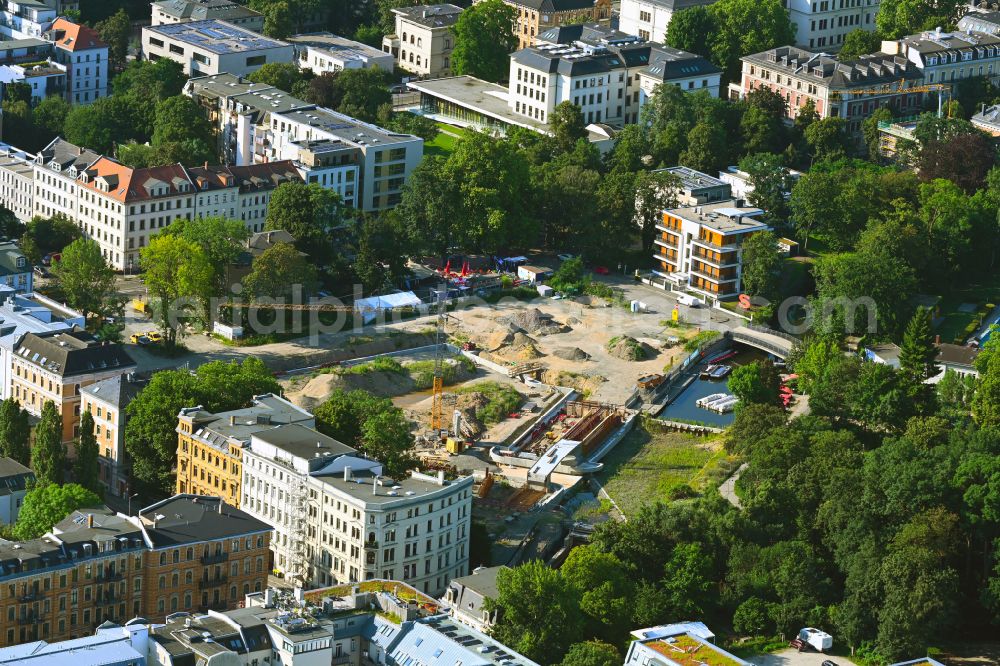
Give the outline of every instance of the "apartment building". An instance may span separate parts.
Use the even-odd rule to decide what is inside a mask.
[[[140,249],[147,245],[150,238],[177,218],[192,219],[213,215],[243,220],[252,232],[262,229],[271,192],[282,183],[302,180],[293,164],[279,161],[269,164],[253,164],[242,167],[204,167],[187,169],[179,164],[135,170],[114,160],[57,138],[34,158],[32,214],[49,217],[61,213],[76,222],[85,236],[97,242],[109,264],[117,270],[131,270],[138,265]],[[0,201],[21,196],[12,188],[19,182],[15,177],[5,178],[0,168]]]
[[[619,22],[619,29],[623,32],[637,36],[644,40],[662,43],[665,39],[668,26],[674,14],[681,10],[697,6],[704,6],[712,4],[715,0],[621,0]]]
[[[48,30],[59,14],[56,0],[8,0],[0,10],[0,35],[5,39],[15,39],[40,38]]]
[[[697,206],[732,199],[732,188],[729,184],[702,172],[683,166],[676,166],[654,171],[654,173],[667,173],[672,175],[677,179],[678,185],[676,189],[677,202],[681,206]]]
[[[504,0],[505,4],[511,6],[516,12],[514,32],[518,39],[518,50],[534,45],[537,35],[551,28],[563,25],[586,23],[610,24],[612,9],[612,0]]]
[[[659,84],[675,84],[686,90],[707,90],[717,97],[721,71],[703,57],[655,44],[631,35],[594,25],[576,25],[550,29],[540,35],[535,46],[522,49],[511,55],[508,107],[516,113],[546,124],[555,106],[568,100],[580,108],[586,123],[603,123],[618,125],[638,122],[640,108]]]
[[[924,84],[940,84],[955,85],[963,80],[975,77],[985,77],[993,83],[1000,81],[1000,35],[970,30],[966,32],[945,32],[938,28],[934,30],[904,37],[898,40],[882,41],[881,52],[905,57],[922,71]]]
[[[68,101],[74,104],[87,104],[109,94],[108,54],[110,48],[100,38],[95,30],[87,26],[74,23],[63,18],[58,18],[46,33],[46,38],[55,44],[55,60],[66,68],[65,96]]]
[[[0,525],[11,525],[16,522],[26,494],[29,488],[35,484],[36,480],[34,472],[27,467],[8,457],[0,457]]]
[[[366,44],[327,32],[297,34],[286,39],[295,49],[298,66],[302,69],[310,69],[314,74],[333,73],[350,69],[380,68],[388,72],[393,70],[395,59],[391,54]]]
[[[366,458],[347,446],[299,423],[256,432],[243,450],[243,495],[240,508],[274,526],[274,566],[287,578],[315,585],[349,583],[382,578],[400,580],[435,597],[442,594],[450,578],[467,574],[471,517],[471,477],[446,479],[443,472],[433,476],[413,471],[402,479],[385,477],[381,462]]]
[[[240,508],[242,499],[243,465],[243,451],[250,443],[252,434],[281,425],[300,423],[312,429],[316,424],[311,414],[278,396],[266,394],[254,398],[251,407],[214,414],[197,407],[183,409],[178,416],[177,487],[179,495],[186,493],[221,496],[231,505]]]
[[[452,29],[462,11],[461,7],[451,4],[436,4],[392,9],[396,17],[394,34],[383,37],[382,50],[392,55],[398,68],[424,78],[446,77],[451,75],[451,54],[454,48],[454,35]]]
[[[234,609],[245,595],[266,586],[270,527],[213,497],[178,495],[141,509],[135,517],[116,513],[104,506],[76,511],[39,539],[18,543],[0,542],[0,647],[35,641],[60,641],[87,635],[106,621],[121,622],[137,617],[160,623],[168,613]]]
[[[742,250],[744,241],[753,234],[770,228],[758,219],[765,212],[760,208],[745,207],[743,200],[729,200],[715,203],[665,210],[654,241],[654,274],[679,288],[692,291],[714,300],[727,300],[737,297],[742,291]]]
[[[130,466],[124,443],[124,433],[127,422],[127,406],[148,383],[147,379],[131,373],[112,377],[88,386],[81,388],[82,412],[90,412],[94,420],[94,433],[98,446],[99,481],[106,493],[121,497],[128,495],[129,472]]]
[[[469,575],[452,579],[441,601],[443,607],[447,609],[452,618],[485,633],[489,633],[497,619],[497,611],[487,609],[490,600],[496,600],[498,594],[497,577],[500,571],[509,568],[504,565],[492,567],[478,567]]]
[[[221,20],[204,20],[151,26],[142,28],[142,46],[144,57],[150,60],[167,58],[183,65],[185,75],[200,76],[226,72],[239,76],[247,76],[269,63],[294,63],[294,48],[288,43],[268,38],[245,28]]]
[[[162,0],[151,3],[151,25],[156,26],[195,21],[220,20],[254,32],[262,32],[265,20],[264,15],[232,0]]]
[[[971,6],[974,3],[970,3],[969,10],[959,20],[957,24],[957,30],[961,32],[981,32],[995,35],[1000,33],[1000,12]]]
[[[897,116],[917,113],[922,107],[923,93],[908,90],[922,83],[923,73],[915,63],[901,55],[878,53],[847,61],[839,61],[825,54],[816,54],[793,46],[783,46],[743,57],[741,83],[729,85],[734,95],[744,96],[757,86],[766,86],[782,95],[787,100],[789,117],[794,118],[802,107],[811,99],[820,118],[837,117],[845,119],[849,133],[860,132],[862,121],[880,107],[890,107]]]
[[[839,50],[847,34],[857,29],[875,31],[875,17],[879,8],[879,0],[789,0],[786,4],[789,16],[796,29],[795,36],[797,46],[811,50],[833,52]]]
[[[34,162],[35,156],[5,144],[0,144],[0,204],[8,208],[21,222],[26,223],[33,217],[34,187]]]
[[[191,79],[185,87],[185,93],[204,107],[213,125],[217,125],[221,152],[228,163],[239,165],[263,164],[289,159],[306,182],[319,184],[338,193],[346,204],[367,211],[390,209],[400,201],[402,184],[423,157],[423,140],[415,136],[395,133],[298,99],[277,88],[250,83],[237,76],[225,74]]]
[[[21,339],[28,333],[39,333],[67,332],[77,328],[82,329],[85,325],[85,320],[82,314],[36,293],[26,294],[19,293],[11,286],[0,286],[0,399],[8,399],[12,393],[11,376],[15,352],[20,348]]]
[[[686,623],[643,631],[651,636],[636,639],[631,642],[625,660],[625,666],[687,666],[691,664],[710,663],[716,666],[753,666],[748,662],[735,656],[706,639],[696,628],[692,630],[686,624],[705,626],[700,623]]]
[[[62,419],[62,440],[70,443],[79,436],[79,423],[81,411],[81,389],[97,382],[135,370],[136,364],[121,345],[98,340],[78,326],[67,331],[33,332],[26,333],[17,344],[11,363],[11,394],[29,414],[39,417],[44,404],[49,401],[53,402]]]

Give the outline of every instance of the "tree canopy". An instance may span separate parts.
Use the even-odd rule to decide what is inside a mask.
[[[509,73],[509,54],[515,50],[518,42],[514,29],[517,10],[500,0],[483,0],[464,10],[454,25],[455,44],[451,57],[451,70],[456,75],[466,74],[494,82],[505,81]]]
[[[78,509],[100,506],[100,497],[80,484],[71,483],[66,485],[52,484],[44,484],[29,490],[25,496],[13,529],[13,536],[20,541],[37,538],[49,531],[56,524]]]

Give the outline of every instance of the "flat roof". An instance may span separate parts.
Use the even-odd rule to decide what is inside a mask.
[[[464,477],[454,480],[446,480],[442,486],[436,482],[412,476],[396,480],[390,485],[374,486],[375,477],[370,470],[360,470],[353,473],[350,481],[345,481],[343,472],[333,473],[312,473],[311,477],[331,488],[368,504],[385,504],[403,501],[414,501],[431,494],[437,493],[471,479],[471,477]]]
[[[199,47],[217,54],[224,54],[275,49],[290,47],[288,43],[268,38],[260,34],[224,21],[214,20],[205,20],[145,27],[142,29],[151,31],[172,39]]]
[[[727,183],[709,175],[686,166],[678,165],[679,166],[669,167],[658,171],[665,172],[673,174],[679,178],[684,189],[690,191],[695,191],[705,188],[724,187],[728,185]]]
[[[754,217],[764,213],[763,209],[752,207],[735,207],[736,200],[731,200],[702,205],[669,209],[664,212],[694,222],[725,235],[765,229],[768,226]]]
[[[253,439],[264,442],[300,458],[312,458],[318,453],[325,456],[357,453],[357,450],[335,439],[298,423],[291,423],[253,434]]]
[[[509,90],[505,87],[470,76],[465,75],[428,80],[407,82],[408,87],[421,93],[465,107],[510,125],[519,126],[545,133],[548,131],[548,125],[528,117],[516,114],[508,107]]]
[[[300,123],[323,131],[337,138],[354,144],[371,145],[383,145],[397,143],[408,143],[419,139],[413,135],[396,133],[359,120],[338,112],[324,108],[314,108],[312,109],[301,109],[279,114],[284,119]]]
[[[391,54],[366,44],[329,32],[316,32],[299,34],[288,37],[286,41],[299,45],[312,47],[342,57],[358,56],[368,58],[392,58]]]
[[[688,633],[682,633],[671,636],[643,641],[642,645],[652,651],[665,658],[667,663],[678,666],[703,666],[707,664],[714,666],[750,666],[747,662],[710,643]]]

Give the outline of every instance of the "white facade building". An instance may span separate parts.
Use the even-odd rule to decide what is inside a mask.
[[[27,223],[33,217],[34,163],[35,156],[5,144],[0,144],[0,204],[11,210],[20,221]]]
[[[262,32],[265,20],[264,15],[232,0],[160,0],[152,3],[151,22],[153,26],[193,21],[210,20],[221,20],[255,32]]]
[[[294,59],[294,50],[291,44],[265,37],[242,27],[218,20],[205,20],[144,27],[142,31],[142,46],[144,57],[150,60],[168,58],[183,65],[185,75],[200,76],[226,72],[238,76],[247,76],[269,63],[292,63]]]
[[[380,68],[388,72],[393,71],[394,59],[392,55],[371,46],[327,32],[319,32],[296,35],[287,39],[294,47],[298,64],[301,69],[310,69],[317,75],[324,73],[333,73],[349,69]]]
[[[35,484],[36,478],[33,471],[9,457],[0,457],[0,525],[11,525],[16,522],[25,496],[29,488]]]
[[[300,424],[289,424],[254,433],[249,447],[244,449],[241,509],[275,527],[272,543],[275,567],[287,577],[320,586],[383,578],[401,580],[430,595],[441,595],[450,579],[467,574],[471,520],[472,477],[447,480],[442,472],[434,476],[413,472],[406,478],[394,479],[383,476],[382,463],[365,458],[354,449]]]
[[[396,17],[395,34],[385,36],[383,40],[383,51],[392,55],[400,69],[418,76],[431,78],[449,76],[451,72],[451,56],[455,41],[452,29],[462,11],[461,7],[451,4],[437,4],[396,8],[392,10]]]
[[[796,29],[795,44],[803,48],[819,51],[834,52],[840,49],[847,34],[857,29],[875,31],[875,19],[879,6],[879,0],[787,0],[786,5],[791,20]]]
[[[44,2],[40,0],[9,0],[0,11],[0,34],[5,39],[41,38],[59,15],[54,2]]]
[[[619,29],[623,32],[640,37],[641,39],[663,43],[671,19],[676,12],[691,7],[711,4],[716,0],[621,0],[620,8]]]
[[[950,84],[973,77],[985,77],[995,84],[1000,80],[1000,35],[983,32],[946,32],[938,28],[934,30],[907,36],[898,40],[882,41],[881,52],[903,56],[922,70],[925,84]]]
[[[101,40],[95,29],[58,18],[46,33],[46,38],[54,44],[56,61],[65,66],[67,71],[65,96],[69,102],[75,104],[88,104],[99,98],[107,96],[109,87],[108,60],[109,46]]]

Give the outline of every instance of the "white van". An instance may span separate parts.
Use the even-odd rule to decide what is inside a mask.
[[[676,295],[678,304],[694,308],[701,307],[705,305],[704,301],[701,300],[694,296],[687,294],[680,293]]]

